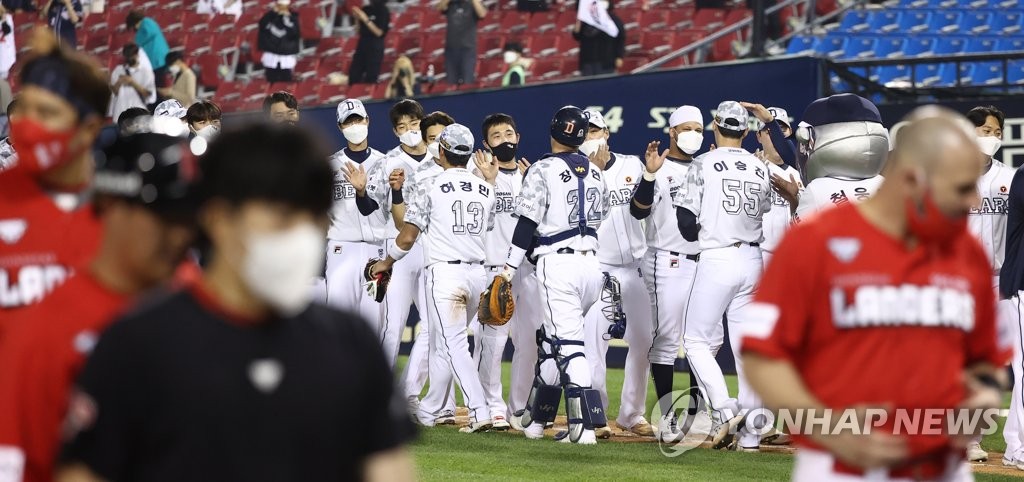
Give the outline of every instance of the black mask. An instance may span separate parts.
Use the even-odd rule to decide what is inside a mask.
[[[510,142],[506,142],[490,148],[492,153],[497,160],[501,162],[510,162],[515,160],[517,148],[517,144]]]

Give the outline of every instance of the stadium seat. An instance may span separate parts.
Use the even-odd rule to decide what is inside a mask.
[[[236,22],[234,16],[230,15],[213,15],[208,23],[210,32],[217,33],[227,32],[236,26]]]
[[[961,82],[966,85],[976,85],[999,84],[1003,82],[1003,71],[1002,62],[978,62],[976,63],[970,63],[962,64],[961,69]]]
[[[558,12],[550,12],[536,12],[531,15],[527,30],[532,33],[540,33],[557,30]]]
[[[422,48],[420,52],[420,56],[427,60],[431,60],[443,55],[444,52],[445,36],[441,35],[425,35]]]
[[[108,50],[110,45],[110,35],[90,35],[86,40],[83,47],[86,52],[93,56],[100,57],[104,55]],[[22,39],[16,37],[16,43],[20,46],[25,46],[25,42],[18,41]]]
[[[164,36],[171,50],[183,50],[187,40],[187,34],[180,29],[172,32],[164,32]]]
[[[372,92],[373,84],[355,84],[350,86],[346,93],[348,98],[354,98],[362,100],[368,100],[372,98]]]
[[[870,25],[874,11],[864,10],[852,10],[846,12],[843,17],[838,28],[842,32],[854,33],[866,30],[870,27]]]
[[[641,50],[648,56],[655,57],[666,54],[670,49],[674,39],[674,32],[660,32],[646,31],[641,34]]]
[[[955,86],[958,73],[956,69],[956,64],[952,63],[945,63],[941,64],[932,64],[916,65],[914,68],[914,80],[918,87],[948,87]]]
[[[650,10],[642,13],[640,21],[640,24],[645,31],[649,31],[657,29],[664,29],[668,24],[668,10],[660,9],[655,10]]]
[[[500,31],[506,34],[525,30],[529,23],[529,16],[527,13],[515,11],[516,12],[506,12],[502,14]]]
[[[530,42],[529,55],[538,58],[552,56],[558,53],[560,47],[561,35],[554,33],[549,34],[533,35],[530,36]]]
[[[347,97],[348,86],[344,85],[333,85],[325,84],[320,87],[319,92],[319,103],[324,104],[337,104]]]
[[[963,16],[961,12],[953,10],[940,11],[933,14],[927,30],[931,33],[936,34],[946,34],[960,31],[960,26]]]
[[[310,80],[315,78],[317,76],[320,59],[314,55],[304,57],[298,60],[294,69],[293,70],[293,75],[300,81]]]
[[[997,1],[996,3],[999,8],[1010,10],[1019,10],[1024,9],[1024,1],[1020,0],[1003,0],[1001,1]]]
[[[298,10],[300,29],[300,35],[303,41],[316,41],[323,37],[323,32],[320,26],[321,11],[319,7],[313,6],[300,6]]]
[[[238,50],[241,39],[233,34],[224,33],[219,35],[215,35],[211,47],[211,52],[221,54],[219,55],[224,55],[236,52]]]
[[[832,57],[838,57],[842,55],[846,47],[848,39],[844,36],[828,36],[816,45],[815,50],[816,54]]]
[[[557,22],[558,27],[556,30],[562,32],[571,33],[575,23],[577,15],[575,10],[567,10],[560,13]]]
[[[868,58],[875,57],[875,51],[877,44],[877,39],[872,37],[854,37],[849,39],[841,58],[849,59]]]
[[[550,58],[537,60],[531,68],[532,77],[536,79],[545,80],[561,75],[563,59]]]
[[[669,29],[681,30],[691,28],[693,25],[694,16],[696,12],[694,8],[686,7],[682,7],[669,10],[667,25]]]
[[[939,55],[949,55],[962,53],[966,50],[967,44],[967,38],[963,37],[948,36],[939,37],[934,49],[934,54]]]
[[[958,0],[957,7],[963,9],[975,9],[986,8],[989,4],[989,0]]]
[[[336,55],[340,55],[344,52],[348,52],[344,48],[345,42],[345,38],[341,37],[328,37],[320,40],[315,51],[315,55],[321,58]]]
[[[894,31],[900,28],[900,24],[902,20],[903,12],[899,10],[885,10],[874,13],[871,17],[869,27],[870,31],[876,33],[884,33]]]
[[[932,15],[932,11],[922,10],[918,10],[914,11],[905,11],[901,17],[899,25],[899,30],[904,33],[918,33],[927,30],[931,21]]]
[[[1019,37],[1017,38],[1002,38],[997,41],[997,47],[996,47],[998,51],[1020,51],[1024,50],[1024,37]]]
[[[977,34],[989,31],[993,16],[991,12],[987,11],[969,11],[964,14],[960,26],[959,33],[966,33]]]
[[[706,30],[712,30],[724,25],[725,19],[727,14],[727,10],[716,8],[704,8],[697,11],[694,17],[693,28],[698,28]]]
[[[185,12],[183,19],[182,17],[183,28],[188,32],[205,32],[209,30],[209,16],[204,14],[200,14],[190,10]]]
[[[626,30],[640,28],[641,24],[641,18],[643,11],[639,8],[633,8],[623,9],[617,8],[616,13],[622,21]]]
[[[1016,60],[1008,62],[1007,70],[1007,82],[1011,84],[1024,84],[1024,61],[1020,60]]]
[[[967,43],[965,53],[986,53],[995,52],[997,49],[997,40],[993,38],[976,36],[970,38]]]
[[[1015,34],[1019,33],[1024,25],[1024,13],[1017,11],[1002,11],[995,14],[990,32],[998,34]]]
[[[217,90],[221,80],[218,72],[222,64],[220,55],[215,54],[203,54],[193,58],[191,62],[193,66],[198,67],[199,71],[198,81],[201,86]]]
[[[729,10],[725,18],[725,25],[732,25],[736,23],[740,22],[745,19],[752,17],[752,13],[749,9],[743,8],[734,8]]]
[[[500,78],[504,75],[505,65],[502,59],[487,59],[480,62],[478,76],[478,78],[485,82],[488,82],[496,78]]]
[[[821,38],[813,36],[797,35],[792,38],[788,44],[786,53],[791,55],[810,54],[814,52],[818,43],[819,43]]]
[[[902,37],[882,37],[877,40],[875,54],[877,58],[897,58],[903,56],[903,50],[905,46],[906,39]]]
[[[931,37],[908,38],[904,47],[903,54],[909,57],[933,55],[935,44],[935,39]]]
[[[423,15],[420,10],[409,9],[409,10],[399,15],[393,22],[389,31],[404,35],[405,34],[419,31],[422,25]]]
[[[877,82],[884,85],[894,82],[909,82],[910,78],[910,68],[904,65],[888,65],[879,67],[878,72]]]
[[[299,104],[305,106],[318,104],[320,86],[320,82],[316,79],[301,82],[297,85],[293,93]]]
[[[184,53],[186,57],[203,55],[212,51],[211,39],[205,35],[192,35],[186,41]]]

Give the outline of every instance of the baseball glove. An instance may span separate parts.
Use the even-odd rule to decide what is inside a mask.
[[[382,260],[374,258],[370,258],[364,268],[363,275],[366,282],[365,285],[367,292],[378,304],[384,300],[386,292],[391,276],[391,270],[379,273],[375,276],[371,276],[371,269],[373,265]]]
[[[513,314],[515,306],[512,292],[511,283],[506,277],[499,275],[494,278],[489,287],[481,293],[478,311],[478,320],[484,324],[494,326],[500,326],[505,325],[509,321]]]

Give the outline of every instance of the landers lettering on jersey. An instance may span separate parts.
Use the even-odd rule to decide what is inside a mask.
[[[349,199],[354,199],[356,196],[356,190],[353,185],[346,181],[342,181],[336,180],[334,184],[334,200]]]
[[[973,328],[975,319],[974,311],[975,300],[969,292],[949,287],[927,286],[905,284],[900,286],[884,285],[865,285],[857,287],[853,292],[852,298],[847,296],[848,290],[838,287],[832,289],[830,297],[833,321],[838,328],[845,329],[892,326],[955,327],[969,333]]]
[[[609,189],[610,201],[610,206],[616,206],[625,205],[631,203],[632,195],[634,190],[629,188],[623,188],[619,189]]]
[[[982,197],[980,206],[971,208],[970,214],[989,215],[1006,215],[1008,212],[1008,202],[1006,197]]]
[[[44,296],[64,281],[69,273],[65,266],[49,264],[46,265],[26,265],[19,268],[16,276],[12,276],[11,270],[5,269],[0,269],[0,308],[14,308],[34,303],[42,300]]]

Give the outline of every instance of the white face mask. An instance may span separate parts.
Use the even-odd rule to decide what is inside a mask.
[[[196,132],[197,136],[201,137],[208,142],[212,141],[219,133],[219,127],[211,124],[197,131]]]
[[[436,160],[440,158],[439,149],[439,144],[436,140],[427,145],[427,150],[428,154],[432,159]]]
[[[421,132],[418,130],[410,130],[399,136],[400,142],[404,145],[411,148],[420,145],[422,141]]]
[[[598,150],[602,145],[606,144],[606,140],[603,138],[599,138],[595,139],[591,139],[584,141],[579,148],[579,150],[589,157],[598,151]]]
[[[1001,139],[993,136],[988,136],[984,137],[978,137],[977,139],[980,149],[986,156],[991,157],[998,151],[1001,146]]]
[[[503,53],[503,57],[504,63],[509,64],[510,64],[517,60],[519,56],[516,52],[511,51],[507,51]]]
[[[704,139],[703,134],[696,131],[685,131],[677,134],[676,141],[676,146],[689,156],[695,153],[701,148]]]
[[[283,231],[250,235],[245,242],[246,253],[242,263],[241,277],[252,293],[272,307],[279,314],[286,317],[294,316],[302,312],[309,304],[312,299],[308,284],[321,268],[326,239],[324,233],[311,223],[303,223]]]
[[[171,72],[172,75],[176,75],[181,71],[180,67],[176,66],[171,66],[167,69]]]
[[[343,135],[349,143],[357,145],[362,143],[368,137],[368,126],[365,124],[355,124],[343,129],[342,130]]]

